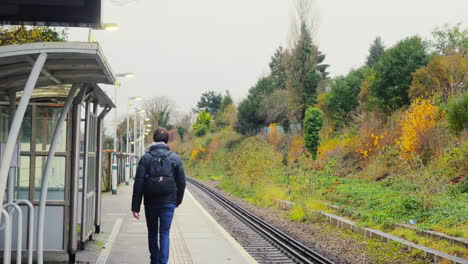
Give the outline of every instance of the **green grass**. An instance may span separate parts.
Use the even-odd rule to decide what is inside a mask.
[[[365,180],[338,178],[332,178],[325,181],[332,182],[337,179],[340,182],[334,191],[323,195],[326,199],[343,208],[341,212],[372,225],[378,225],[384,228],[389,228],[395,223],[406,223],[411,219],[424,227],[440,226],[448,228],[454,226],[461,225],[465,225],[468,218],[468,194],[464,193],[456,194],[447,193],[443,194],[433,195],[433,206],[425,209],[421,204],[421,195],[411,191],[413,187],[408,183],[401,183],[405,180],[401,180],[396,184],[389,183],[392,179],[382,182],[377,182]]]

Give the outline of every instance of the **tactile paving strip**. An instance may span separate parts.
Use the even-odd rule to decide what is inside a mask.
[[[172,264],[193,264],[191,257],[187,248],[187,246],[183,237],[177,225],[176,221],[172,221],[171,232],[171,239],[169,263]]]

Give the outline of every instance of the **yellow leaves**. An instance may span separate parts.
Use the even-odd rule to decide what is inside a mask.
[[[459,54],[453,54],[455,55],[443,56],[436,56],[432,58],[428,65],[419,69],[413,73],[413,80],[411,85],[409,94],[411,98],[423,97],[428,98],[435,94],[440,95],[445,103],[450,98],[467,90],[466,80],[468,71],[468,60],[463,56]]]
[[[284,143],[284,135],[279,129],[277,124],[272,123],[272,124],[269,125],[268,134],[268,142],[276,147],[276,149],[280,149]]]
[[[9,45],[29,43],[36,42],[41,42],[62,41],[66,39],[67,35],[66,31],[57,31],[53,28],[47,27],[34,27],[16,26],[14,27],[0,27],[0,46]]]
[[[421,147],[421,139],[428,131],[436,126],[438,121],[442,114],[439,108],[434,103],[432,99],[416,99],[411,105],[408,110],[406,110],[401,121],[401,135],[397,142],[401,153],[402,158],[406,161],[410,161],[418,154],[420,154]]]
[[[202,153],[203,155],[206,151],[206,147],[205,149],[202,145],[199,145],[198,148],[193,149],[191,153],[190,160],[195,161],[199,160],[201,155]]]
[[[288,161],[291,163],[296,162],[303,154],[305,150],[304,149],[304,142],[303,138],[299,136],[295,136],[292,141],[288,152]]]
[[[364,148],[358,150],[358,151],[362,156],[362,158],[368,158],[371,154],[380,150],[384,150],[384,146],[382,144],[382,140],[388,135],[387,131],[386,131],[379,135],[378,135],[371,133],[370,138],[370,143],[366,143],[364,147]]]

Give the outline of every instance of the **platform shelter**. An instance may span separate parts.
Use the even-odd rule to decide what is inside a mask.
[[[98,43],[58,42],[48,42],[6,46],[0,47],[0,140],[1,144],[0,185],[0,200],[4,200],[0,230],[0,243],[4,263],[10,263],[11,258],[18,263],[22,259],[28,259],[28,263],[39,263],[46,262],[48,253],[68,254],[73,262],[77,250],[83,249],[94,232],[101,232],[101,199],[102,147],[103,121],[106,115],[115,105],[98,84],[115,84],[115,76]]]

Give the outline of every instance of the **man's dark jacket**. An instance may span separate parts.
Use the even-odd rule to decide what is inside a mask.
[[[158,144],[151,146],[151,148],[141,158],[137,168],[133,190],[132,203],[132,212],[140,212],[140,208],[144,192],[145,179],[149,173],[153,156],[159,151],[167,153],[170,152],[170,148],[165,144]],[[153,205],[157,205],[163,203],[172,203],[177,205],[177,206],[181,204],[183,199],[186,182],[185,181],[185,175],[183,165],[181,160],[176,153],[171,153],[168,157],[174,166],[174,171],[173,175],[177,186],[177,190],[165,196],[151,197],[144,197],[144,202],[145,206],[149,207]]]

